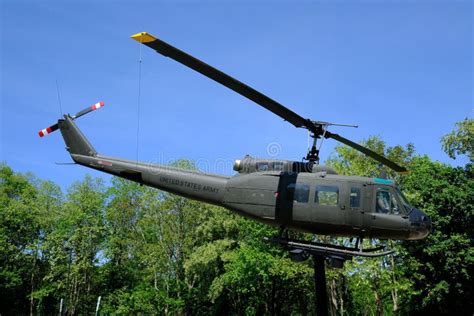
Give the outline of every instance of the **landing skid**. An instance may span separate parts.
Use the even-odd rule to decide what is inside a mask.
[[[360,246],[362,243],[357,242],[355,247],[348,247],[337,245],[316,242],[312,242],[278,237],[279,238],[270,238],[266,237],[264,240],[281,246],[291,252],[297,250],[308,253],[306,255],[318,255],[330,258],[336,256],[343,260],[349,260],[355,257],[378,257],[388,255],[394,253],[394,250],[384,250],[385,246],[381,246],[364,249]]]

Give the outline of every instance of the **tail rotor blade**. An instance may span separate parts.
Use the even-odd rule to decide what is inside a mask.
[[[76,119],[84,115],[89,113],[90,112],[98,109],[104,106],[106,104],[102,101],[95,104],[80,111],[73,116],[73,119]]]
[[[44,129],[40,130],[38,133],[40,137],[43,137],[50,134],[58,129],[58,125],[57,123],[53,125]]]
[[[105,105],[103,101],[97,103],[82,110],[72,117],[72,119],[76,119],[88,113],[98,109],[104,106]],[[39,131],[38,134],[41,137],[43,137],[50,134],[55,131],[59,129],[58,123],[46,128]]]

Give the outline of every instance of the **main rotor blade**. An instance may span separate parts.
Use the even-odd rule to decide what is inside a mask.
[[[401,166],[379,154],[363,146],[349,140],[337,134],[326,131],[325,138],[332,138],[357,150],[392,169],[397,172],[404,173],[408,172],[406,168]]]
[[[232,77],[198,59],[176,48],[146,32],[142,32],[130,36],[135,40],[153,49],[164,56],[171,58],[180,63],[202,74],[251,100],[282,118],[297,127],[303,127],[313,132],[316,137],[324,134],[326,138],[330,137],[343,143],[361,152],[385,165],[398,172],[406,172],[407,170],[393,162],[369,149],[338,135],[329,132],[323,133],[323,124],[302,117],[286,107],[274,100]]]
[[[130,36],[135,40],[155,50],[159,53],[176,61],[198,72],[223,85],[258,104],[289,122],[297,127],[305,127],[310,129],[314,128],[312,123],[276,101],[261,93],[247,85],[213,67],[157,38],[146,32],[143,32]]]

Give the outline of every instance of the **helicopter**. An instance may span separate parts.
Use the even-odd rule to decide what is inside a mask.
[[[105,102],[99,102],[73,115],[66,114],[53,125],[39,132],[40,138],[59,129],[72,160],[77,164],[188,198],[220,206],[251,219],[280,228],[280,235],[276,238],[267,238],[268,241],[276,243],[292,251],[296,258],[305,259],[301,255],[307,253],[336,257],[343,260],[355,256],[381,256],[392,252],[385,251],[383,246],[362,250],[362,238],[401,240],[416,240],[425,238],[431,231],[431,220],[425,213],[411,205],[391,179],[339,175],[330,167],[319,165],[318,140],[333,139],[357,150],[397,172],[407,172],[406,168],[363,146],[328,130],[330,126],[337,124],[304,118],[276,101],[213,67],[146,32],[142,32],[131,36],[136,41],[192,69],[253,101],[298,128],[307,129],[314,141],[303,161],[260,159],[249,156],[235,161],[233,168],[237,174],[233,176],[216,175],[108,156],[98,153],[76,124],[75,120],[86,114],[103,107]],[[356,238],[356,247],[350,247],[310,241],[288,239],[288,230],[324,235]]]

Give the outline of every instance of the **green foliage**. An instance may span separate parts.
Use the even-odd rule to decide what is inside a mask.
[[[333,167],[339,174],[372,177],[379,177],[384,174],[389,178],[400,182],[403,178],[396,172],[382,165],[376,161],[368,157],[356,150],[347,146],[341,145],[336,147],[335,152],[326,162],[327,165]],[[405,146],[398,145],[393,147],[386,146],[385,142],[377,137],[373,136],[360,143],[366,147],[384,156],[402,166],[409,167],[410,163],[413,158],[415,153],[415,149],[413,144],[408,144]]]
[[[235,251],[230,251],[222,254],[221,259],[224,264],[224,273],[214,279],[210,287],[209,296],[214,300],[224,297],[234,312],[248,314],[289,313],[296,311],[308,311],[308,302],[312,301],[310,293],[312,269],[304,264],[294,264],[285,256],[273,254],[242,243]]]
[[[454,160],[458,155],[467,155],[472,163],[474,160],[474,119],[466,118],[464,120],[456,123],[456,129],[442,138],[442,146],[444,151]]]
[[[36,189],[23,174],[15,174],[8,166],[1,164],[0,169],[0,250],[0,297],[2,297],[0,305],[1,310],[7,310],[11,308],[20,312],[26,313],[28,310],[28,305],[24,306],[20,299],[26,297],[29,292],[29,281],[32,277],[31,272],[35,265],[35,255],[31,254],[35,251],[35,242],[39,234],[40,228],[40,224],[37,217],[38,209],[35,200],[37,193]]]
[[[276,229],[236,215],[226,210],[139,185],[128,180],[113,178],[109,187],[105,187],[101,180],[88,177],[70,187],[65,197],[55,184],[14,172],[5,165],[0,165],[0,314],[57,314],[61,298],[65,314],[94,314],[97,298],[102,297],[100,313],[125,315],[184,314],[312,314],[314,307],[313,262],[293,263],[287,252],[263,241],[263,237],[277,235]],[[384,170],[389,177],[396,180],[413,205],[428,213],[433,222],[433,231],[425,241],[392,242],[396,255],[372,259],[358,259],[346,263],[343,269],[327,269],[327,284],[331,315],[385,315],[408,314],[472,313],[473,229],[474,170],[472,164],[456,168],[415,155],[414,145],[388,147],[380,138],[371,137],[364,143],[370,148],[407,167],[411,173],[402,176],[380,167],[376,162],[345,146],[339,146],[327,163],[340,173],[350,175],[379,176]],[[457,153],[470,153],[464,137],[456,137],[449,145]],[[293,237],[343,243],[341,239],[290,233]],[[195,169],[195,165],[186,159],[171,164],[175,167]],[[330,203],[335,196],[329,192],[321,192],[320,199]],[[372,241],[364,241],[369,247]]]
[[[57,307],[62,298],[65,303],[64,310],[69,314],[75,314],[79,311],[92,312],[94,308],[94,303],[97,298],[96,289],[100,259],[99,255],[102,249],[102,244],[105,230],[104,223],[104,205],[105,201],[104,188],[101,180],[87,177],[81,182],[77,182],[70,188],[65,201],[62,205],[60,212],[54,216],[55,226],[51,231],[44,235],[41,245],[41,250],[44,255],[44,260],[50,265],[42,280],[44,285],[34,292],[33,296],[40,301],[40,306],[46,306],[43,312],[52,311],[51,306]]]
[[[383,141],[372,137],[365,143],[368,147],[388,156],[395,161],[406,165],[411,173],[405,176],[389,173],[400,185],[412,204],[426,212],[433,220],[433,232],[423,241],[409,241],[396,246],[402,264],[397,268],[403,273],[397,277],[397,285],[404,285],[398,291],[397,296],[407,304],[396,303],[409,313],[441,313],[454,312],[463,313],[466,309],[473,310],[472,302],[465,299],[472,296],[473,247],[471,247],[473,232],[472,218],[474,205],[474,173],[472,164],[456,168],[437,162],[433,162],[427,157],[414,156],[414,149],[411,144],[403,148],[398,146],[386,149]],[[378,166],[368,158],[345,146],[338,146],[335,155],[327,162],[342,174],[356,174],[374,176]],[[349,279],[352,287],[357,285],[358,291],[367,292],[368,286],[379,282],[368,275],[358,278],[358,273],[363,273],[364,269],[356,269],[356,273]],[[363,306],[374,307],[374,301],[361,301],[357,298],[353,305],[360,311]],[[378,298],[382,297],[382,306],[390,305],[390,296],[377,294]],[[364,295],[360,298],[373,300],[375,296]],[[374,270],[382,275],[385,270],[379,268]],[[368,313],[378,313],[371,309]],[[371,293],[377,293],[374,288]],[[389,283],[392,289],[394,285]]]
[[[412,297],[413,305],[413,310],[461,314],[467,310],[474,310],[474,304],[465,298],[474,296],[472,287],[474,266],[474,251],[472,247],[474,203],[474,169],[472,164],[455,168],[439,163],[430,161],[428,157],[418,157],[412,161],[411,167],[412,173],[405,179],[404,188],[409,194],[413,204],[427,212],[433,222],[433,231],[425,240],[404,243],[409,255],[406,260],[415,261],[413,270],[407,271],[415,281],[414,287],[418,293]]]

